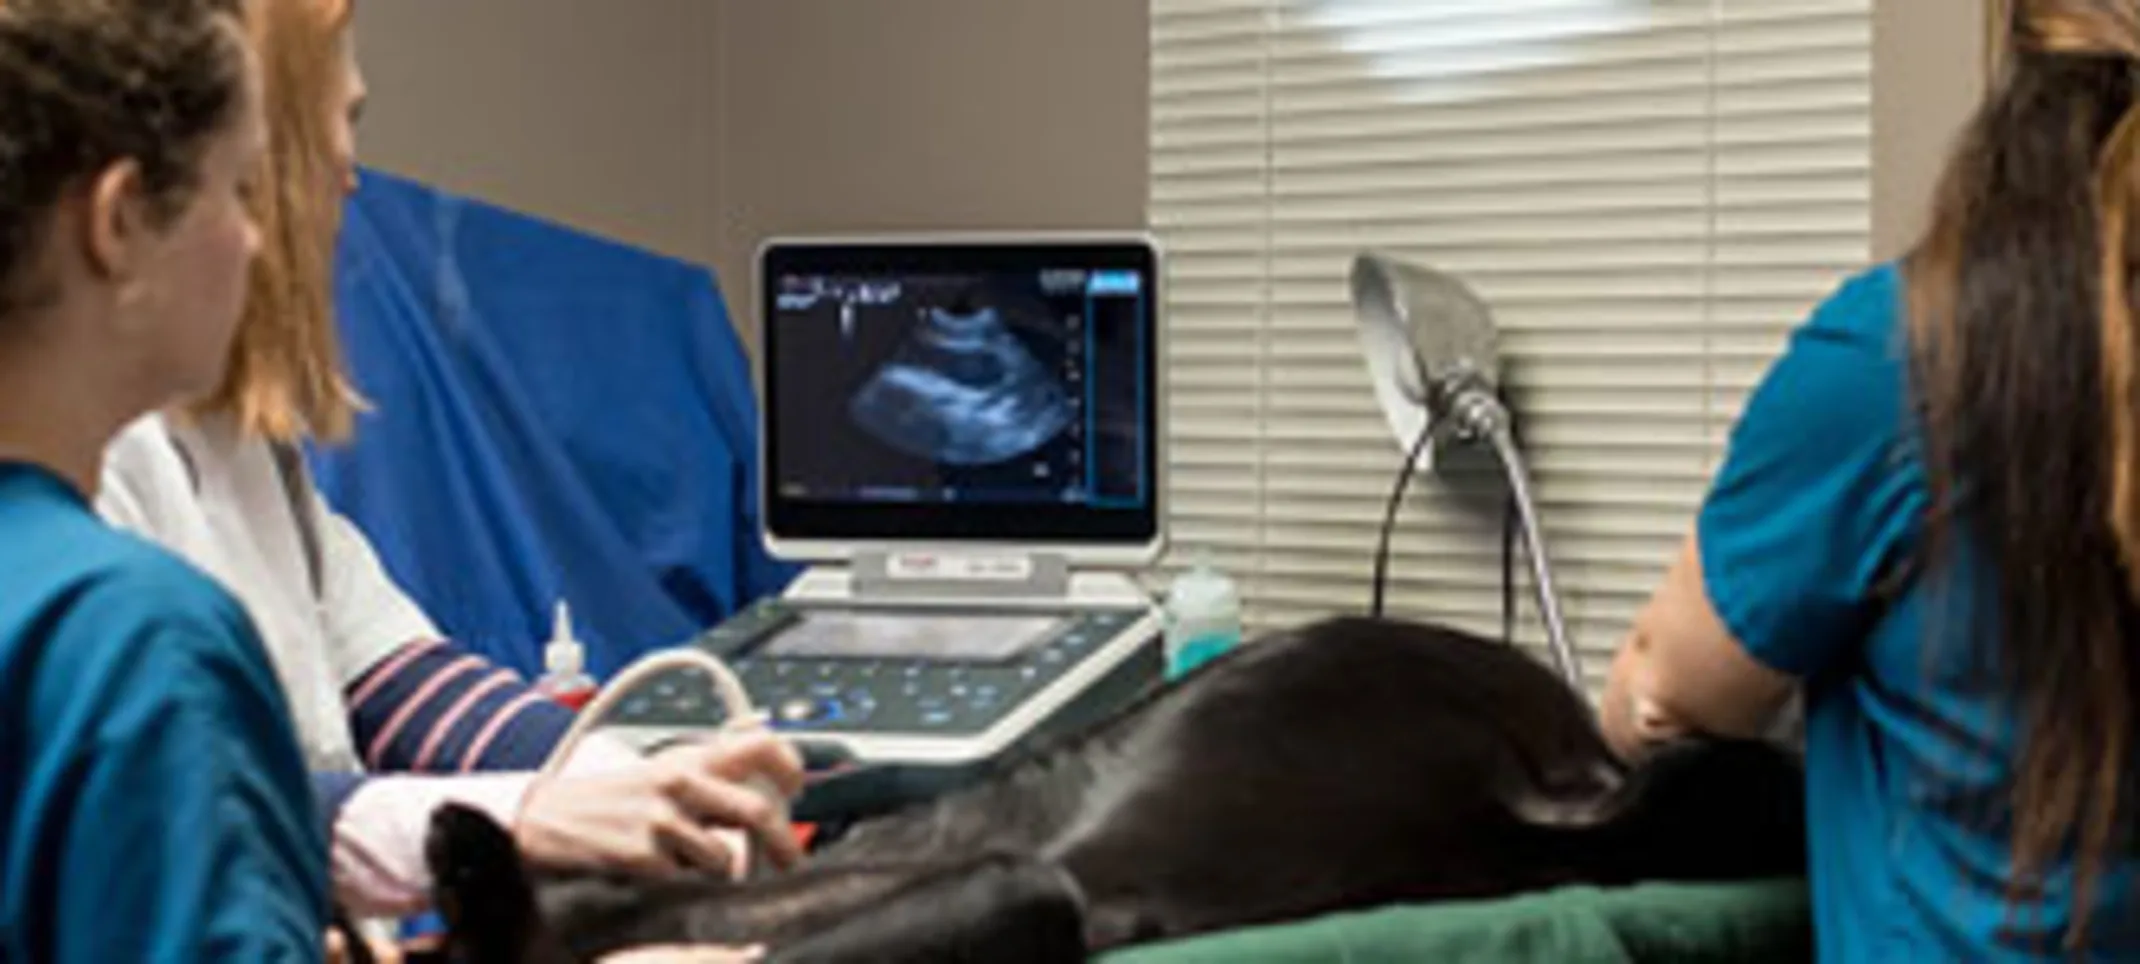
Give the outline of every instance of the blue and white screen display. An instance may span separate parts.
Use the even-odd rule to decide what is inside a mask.
[[[1087,524],[1112,512],[1147,513],[1154,502],[1155,355],[1149,273],[1068,263],[969,270],[796,270],[768,276],[766,336],[770,495],[786,507],[903,506],[972,510],[1042,510],[1062,516],[1064,537],[1077,535],[1081,525],[1063,513],[1085,512]]]

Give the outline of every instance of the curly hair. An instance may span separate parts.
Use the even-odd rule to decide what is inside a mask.
[[[208,144],[243,104],[246,65],[242,34],[236,29],[240,0],[0,0],[0,119],[0,232],[0,320],[52,297],[32,271],[56,206],[70,188],[123,160],[138,164],[154,217],[169,221],[185,209],[198,182],[199,166]]]

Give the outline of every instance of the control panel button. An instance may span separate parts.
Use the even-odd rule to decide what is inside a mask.
[[[777,718],[782,722],[793,724],[805,723],[816,719],[819,714],[819,708],[816,701],[805,698],[794,698],[781,703],[776,711]]]

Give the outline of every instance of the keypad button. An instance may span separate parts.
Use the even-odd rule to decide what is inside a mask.
[[[953,720],[953,714],[948,710],[932,710],[923,712],[921,719],[922,725],[934,728],[942,728],[950,725]]]

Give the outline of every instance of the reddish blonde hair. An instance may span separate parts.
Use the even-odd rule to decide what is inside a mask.
[[[336,101],[355,0],[250,0],[247,10],[249,38],[260,59],[269,145],[259,189],[249,203],[263,240],[221,386],[195,405],[195,411],[233,416],[244,431],[279,442],[294,442],[307,437],[330,441],[346,439],[363,402],[343,371],[333,312],[333,259],[343,197],[331,139],[331,119],[344,106]]]

